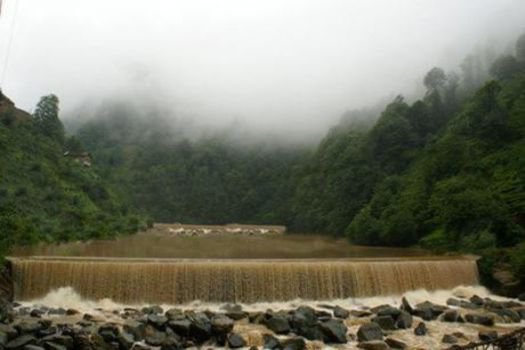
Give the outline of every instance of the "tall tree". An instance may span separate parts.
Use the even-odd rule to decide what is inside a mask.
[[[57,96],[53,94],[50,94],[41,98],[37,105],[33,116],[36,123],[37,129],[45,135],[54,139],[62,144],[64,143],[64,126],[58,117],[59,111],[59,100]]]

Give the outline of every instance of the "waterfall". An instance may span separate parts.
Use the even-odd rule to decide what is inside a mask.
[[[110,298],[122,303],[161,303],[178,304],[196,300],[218,302],[236,302],[283,301],[296,299],[319,300],[399,294],[421,288],[431,290],[452,288],[459,285],[478,285],[477,265],[474,259],[460,257],[447,259],[421,258],[417,259],[331,260],[176,260],[61,258],[11,258],[15,300],[28,300],[41,297],[55,288],[70,286],[84,297],[94,299]]]

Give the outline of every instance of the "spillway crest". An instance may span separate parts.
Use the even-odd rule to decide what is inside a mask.
[[[236,302],[283,301],[296,299],[321,300],[340,298],[401,294],[407,291],[422,288],[429,290],[452,288],[459,285],[478,285],[478,274],[475,260],[469,259],[431,260],[405,260],[369,261],[361,260],[307,261],[263,260],[259,261],[241,260],[220,261],[216,260],[200,261],[196,260],[164,261],[133,260],[59,259],[17,258],[11,260],[15,294],[16,300],[28,300],[41,297],[56,288],[70,286],[84,297],[92,299],[110,298],[116,301],[126,303],[148,302],[178,304],[197,300],[215,302]]]

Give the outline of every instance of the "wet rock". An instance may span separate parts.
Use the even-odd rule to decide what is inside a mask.
[[[425,323],[424,322],[420,322],[416,327],[414,330],[414,334],[417,336],[422,336],[426,335],[428,331]]]
[[[127,349],[131,349],[132,346],[135,341],[133,334],[125,332],[120,332],[117,338],[118,343],[120,344],[122,348]]]
[[[154,306],[144,307],[140,311],[144,314],[163,314],[163,308],[157,305],[152,305]]]
[[[38,309],[34,309],[30,312],[30,316],[34,318],[40,318],[46,313],[42,310]]]
[[[371,321],[377,324],[381,327],[382,330],[391,331],[389,330],[394,330],[396,329],[394,320],[391,316],[385,315],[387,316],[378,316],[371,319]]]
[[[293,332],[306,338],[310,340],[321,340],[323,337],[321,330],[318,327],[318,322],[315,310],[309,307],[300,307],[291,314],[288,319],[291,328]]]
[[[133,335],[135,339],[140,339],[144,338],[145,332],[145,324],[141,322],[135,321],[127,321],[123,326],[123,331],[125,332]]]
[[[162,345],[166,339],[166,334],[162,332],[158,331],[155,331],[145,337],[145,342],[149,345],[156,347],[158,347]]]
[[[117,336],[119,332],[119,331],[116,325],[112,324],[105,324],[100,326],[98,330],[98,334],[107,342],[112,342],[117,340]]]
[[[179,350],[183,349],[183,345],[180,342],[178,338],[172,337],[167,337],[162,344],[160,350]]]
[[[333,313],[334,317],[344,319],[348,318],[350,316],[350,312],[347,310],[339,306],[335,306],[333,309]]]
[[[180,336],[185,337],[189,336],[190,329],[191,325],[191,321],[187,319],[181,319],[177,320],[173,320],[168,322],[168,326],[177,334]]]
[[[494,340],[498,338],[498,335],[497,331],[485,330],[480,330],[478,334],[478,338],[482,341],[490,341]]]
[[[484,299],[483,299],[477,295],[474,295],[469,299],[471,303],[478,306],[482,306],[484,303]]]
[[[69,350],[65,346],[51,342],[47,342],[44,344],[44,348],[47,350]],[[83,349],[81,348],[75,348],[77,347],[74,348],[75,350],[79,349]],[[92,345],[88,344],[89,347]]]
[[[67,309],[66,311],[66,315],[70,316],[79,314],[80,312],[78,310],[70,308],[71,309]]]
[[[48,311],[48,315],[57,315],[61,316],[62,315],[66,315],[66,309],[62,308],[53,308]]]
[[[6,334],[2,332],[0,332],[0,349],[4,347],[8,342],[8,338],[7,334]]]
[[[383,307],[376,311],[377,315],[380,316],[389,316],[393,319],[395,320],[400,314],[401,312],[402,311],[394,307],[388,306],[384,307]]]
[[[282,342],[282,346],[283,350],[303,350],[306,348],[306,344],[303,338],[295,337],[297,338],[291,338],[287,339]]]
[[[351,310],[350,313],[351,316],[359,318],[367,317],[372,315],[372,312],[371,312],[367,310]]]
[[[41,324],[37,322],[22,322],[15,326],[15,327],[20,335],[31,334],[36,335],[37,332],[43,328]]]
[[[360,342],[357,346],[358,348],[368,350],[388,350],[390,349],[389,345],[385,342],[380,340],[376,340],[372,341]]]
[[[182,318],[184,318],[184,314],[183,314],[182,310],[174,308],[170,309],[169,309],[165,312],[165,316],[169,319],[167,320],[174,320]]]
[[[193,319],[190,326],[189,334],[192,339],[199,343],[202,343],[210,339],[212,335],[211,323],[207,316],[202,313],[198,313]]]
[[[149,314],[147,318],[148,322],[149,323],[153,325],[156,329],[162,330],[164,329],[167,322],[168,322],[168,318],[165,316],[155,313],[153,314]]]
[[[465,316],[465,320],[470,323],[478,324],[486,326],[493,326],[495,322],[494,321],[494,316],[475,314],[468,314]]]
[[[413,308],[405,297],[403,297],[401,301],[400,311],[401,310],[407,312],[410,314],[412,314],[414,310]]]
[[[16,330],[13,326],[4,324],[0,324],[0,333],[1,333],[5,334],[8,340],[10,340],[16,337],[17,337],[18,333],[17,328]]]
[[[403,329],[411,328],[413,320],[412,316],[409,312],[402,310],[401,311],[395,322],[395,326],[398,328]]]
[[[274,333],[279,334],[285,334],[290,332],[290,325],[288,321],[285,317],[277,315],[272,315],[267,319],[265,319],[264,324],[267,328],[273,331]]]
[[[446,310],[441,316],[441,321],[446,322],[464,322],[464,320],[457,310]]]
[[[417,304],[413,314],[427,321],[434,320],[445,311],[447,310],[447,306],[438,305],[427,301],[422,303]]]
[[[25,345],[34,344],[36,344],[37,339],[33,336],[29,334],[25,334],[15,338],[7,343],[5,347],[6,350],[10,350],[11,349],[16,350],[23,349]]]
[[[372,322],[370,323],[366,323],[360,326],[357,333],[358,340],[361,342],[376,340],[382,340],[383,338],[383,334],[381,328],[378,324]]]
[[[212,330],[214,334],[219,335],[225,335],[232,331],[234,326],[234,322],[233,320],[226,316],[220,315],[216,315],[211,321]]]
[[[459,341],[458,340],[454,335],[449,334],[445,334],[442,339],[442,343],[451,344],[455,344]]]
[[[34,345],[25,345],[24,348],[24,350],[45,350],[45,348],[40,346]]]
[[[407,344],[397,339],[389,337],[389,338],[386,339],[385,342],[391,349],[405,349],[407,348]]]
[[[525,302],[525,293],[521,293],[518,297],[518,300],[524,302]]]
[[[264,334],[263,337],[263,348],[266,349],[272,350],[281,348],[281,345],[278,339],[272,335],[268,334]]]
[[[227,340],[229,348],[240,348],[246,346],[246,341],[240,335],[236,333],[233,333],[229,335]]]
[[[250,315],[248,316],[249,320],[250,323],[259,324],[260,324],[263,322],[265,314],[261,312],[253,312],[248,314]]]
[[[74,347],[74,341],[73,337],[66,335],[58,334],[54,334],[43,338],[40,341],[43,343],[51,343],[60,345],[67,349],[73,349]]]
[[[446,302],[446,304],[450,306],[454,306],[459,307],[461,305],[461,301],[457,299],[453,298],[448,298]]]
[[[227,312],[226,315],[227,316],[232,319],[235,320],[240,320],[248,317],[249,316],[248,312],[240,311],[230,311],[232,312]]]
[[[521,321],[521,317],[519,313],[513,310],[509,309],[490,309],[488,310],[500,316],[508,323],[520,323]]]
[[[346,331],[347,333],[347,328],[341,320],[332,319],[326,322],[321,323],[320,328],[322,332],[323,336],[323,341],[328,344],[331,343],[337,343],[342,344],[347,342]]]

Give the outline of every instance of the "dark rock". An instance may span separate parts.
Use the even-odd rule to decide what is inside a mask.
[[[80,312],[78,310],[72,309],[71,308],[66,310],[66,315],[70,316],[79,314]]]
[[[360,326],[357,333],[358,340],[361,342],[376,340],[382,340],[383,338],[383,334],[381,328],[378,324],[372,322],[370,323],[366,323]]]
[[[65,346],[51,342],[47,342],[45,343],[44,344],[44,348],[47,350],[68,350]],[[75,350],[77,349],[76,347]]]
[[[278,334],[284,334],[289,333],[290,329],[290,325],[288,321],[285,317],[277,315],[273,315],[269,318],[264,320],[264,325],[275,333]]]
[[[387,315],[383,316],[378,316],[371,319],[371,321],[377,324],[384,330],[394,330],[396,329],[394,320],[391,316]]]
[[[163,314],[163,308],[157,305],[152,305],[154,306],[144,307],[141,310],[143,314]]]
[[[141,322],[133,321],[127,321],[123,326],[123,331],[125,332],[133,335],[135,339],[143,339],[145,335],[145,324]]]
[[[162,344],[160,350],[179,350],[183,349],[183,347],[179,340],[180,339],[178,339],[174,337],[167,337]]]
[[[403,297],[401,303],[400,310],[408,312],[410,314],[412,314],[414,310],[413,308],[405,297]]]
[[[181,319],[177,320],[173,320],[168,322],[168,326],[177,334],[183,337],[185,337],[189,336],[190,329],[191,325],[191,321],[187,319]]]
[[[198,313],[193,319],[191,323],[189,333],[190,337],[198,343],[202,343],[210,339],[212,335],[212,330],[210,321],[206,315],[202,313]]]
[[[484,304],[484,300],[480,297],[476,295],[474,295],[469,299],[471,303],[476,304],[474,305],[482,306]]]
[[[525,321],[525,308],[521,308],[523,309],[517,309],[514,311],[518,312],[518,313],[523,321],[524,319]]]
[[[263,337],[264,344],[262,348],[272,350],[276,349],[280,349],[281,347],[281,345],[278,339],[272,335],[268,334],[264,334]]]
[[[304,337],[310,340],[321,340],[323,337],[321,330],[317,327],[318,321],[315,310],[309,307],[300,307],[292,313],[289,317],[289,322],[290,326],[295,333]]]
[[[389,316],[393,318],[391,319],[396,319],[400,314],[401,312],[402,311],[394,307],[388,306],[387,306],[380,309],[376,312],[378,316]]]
[[[6,335],[8,340],[10,340],[18,336],[18,331],[13,326],[0,323],[0,333],[2,333]]]
[[[428,331],[427,330],[426,324],[424,322],[420,322],[416,327],[414,330],[414,334],[417,336],[422,336],[426,335]]]
[[[291,338],[287,339],[282,342],[282,346],[283,350],[304,350],[306,346],[306,344],[303,338],[295,337],[297,338]]]
[[[467,314],[465,317],[466,321],[470,323],[478,324],[486,326],[493,326],[495,322],[494,321],[494,317],[486,315],[474,314]]]
[[[404,329],[410,328],[412,325],[413,319],[412,315],[409,312],[402,310],[401,311],[395,322],[395,325],[397,328]]]
[[[328,344],[331,343],[337,343],[342,344],[347,342],[346,331],[347,333],[347,328],[341,320],[332,319],[326,322],[320,323],[320,328],[323,334],[323,341]]]
[[[30,316],[36,318],[41,318],[44,313],[46,313],[42,310],[38,309],[34,309],[30,312]]]
[[[240,348],[246,346],[246,342],[241,336],[236,333],[233,333],[229,335],[227,340],[229,348]]]
[[[518,297],[518,300],[524,302],[525,302],[525,293],[521,293]]]
[[[233,304],[230,303],[223,305],[219,308],[226,311],[227,312],[239,312],[243,311],[242,308],[242,306],[238,304]]]
[[[349,317],[350,313],[349,311],[339,306],[335,306],[333,310],[333,313],[334,317],[338,318],[345,319]]]
[[[427,301],[416,305],[416,309],[415,309],[413,314],[417,316],[422,318],[427,321],[436,319],[442,313],[447,310],[447,306],[438,305]]]
[[[158,347],[162,345],[166,339],[166,334],[162,332],[158,331],[155,331],[145,337],[145,342],[149,345],[156,347]]]
[[[249,316],[248,312],[240,311],[231,311],[226,313],[227,314],[225,315],[234,320],[240,320],[248,317]]]
[[[170,320],[174,320],[184,318],[184,314],[183,314],[182,310],[174,308],[173,308],[171,309],[170,309],[165,312],[165,316]]]
[[[234,326],[234,322],[233,320],[226,316],[220,315],[216,315],[211,321],[212,330],[214,334],[219,335],[225,335],[232,331]]]
[[[168,318],[165,316],[155,313],[153,314],[149,314],[147,318],[148,322],[149,323],[153,325],[156,329],[162,330],[164,329],[167,322],[168,322]]]
[[[459,341],[458,340],[454,335],[449,334],[445,334],[442,339],[442,343],[451,344],[455,344]]]
[[[5,349],[14,349],[18,350],[19,349],[23,349],[24,346],[30,344],[36,344],[36,340],[37,341],[35,337],[29,334],[25,334],[13,339],[6,344]]]
[[[368,317],[369,316],[373,313],[367,310],[350,310],[350,315],[354,317],[360,318],[364,317]]]
[[[118,342],[121,346],[122,348],[127,349],[131,349],[135,341],[135,336],[134,338],[133,334],[125,332],[120,332],[117,338]]]
[[[40,346],[34,345],[25,345],[23,349],[26,350],[46,350],[46,349]]]
[[[446,302],[446,304],[450,306],[454,306],[459,307],[461,305],[461,301],[457,299],[453,298],[448,298]]]
[[[479,309],[481,306],[470,302],[468,301],[461,300],[460,303],[460,307],[466,309],[474,310],[475,309]]]
[[[41,342],[46,343],[50,342],[56,344],[60,345],[67,349],[73,349],[74,347],[74,341],[73,337],[66,335],[58,334],[54,334],[48,336],[41,339]]]
[[[507,323],[520,323],[521,321],[521,317],[519,313],[513,310],[504,308],[505,309],[490,309],[489,311],[493,312],[498,315],[502,317]]]
[[[83,315],[83,320],[90,321],[94,320],[94,316],[90,314],[87,313]]]
[[[15,327],[20,335],[31,334],[36,335],[37,332],[43,328],[42,324],[41,324],[37,322],[22,322],[15,326]]]
[[[407,348],[407,344],[401,341],[394,338],[390,338],[390,337],[386,339],[385,342],[391,349],[405,349]]]
[[[482,331],[479,331],[478,336],[481,341],[490,341],[494,340],[498,338],[498,334],[497,331],[484,330],[480,330]]]
[[[380,340],[376,340],[372,341],[361,342],[356,346],[359,348],[367,350],[388,350],[390,349],[389,345],[385,342]]]
[[[0,331],[0,349],[2,349],[8,342],[8,337],[6,333]]]
[[[461,316],[457,310],[446,310],[441,316],[441,320],[444,322],[464,322],[463,318]]]

